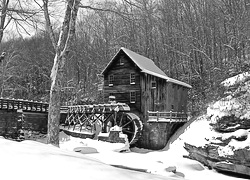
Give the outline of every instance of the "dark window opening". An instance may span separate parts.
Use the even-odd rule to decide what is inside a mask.
[[[171,105],[171,111],[174,111],[174,105]]]
[[[113,86],[114,82],[114,75],[109,75],[109,86]]]
[[[124,61],[122,60],[125,58],[121,57],[119,60],[119,65],[124,65]]]
[[[136,92],[135,91],[131,91],[130,94],[130,103],[135,103],[136,101]]]
[[[130,84],[135,84],[135,73],[130,73]]]
[[[114,93],[109,93],[109,102],[111,103],[115,103],[116,101],[116,96],[115,98]]]
[[[152,81],[151,86],[152,89],[155,89],[156,87],[156,81]]]
[[[151,87],[152,89],[156,89],[156,80],[155,76],[152,76],[151,83]]]

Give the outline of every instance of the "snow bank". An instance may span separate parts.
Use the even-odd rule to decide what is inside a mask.
[[[236,131],[231,133],[225,133],[221,134],[222,141],[223,140],[225,140],[230,139],[229,143],[224,147],[220,147],[218,148],[218,152],[220,156],[227,156],[234,155],[234,153],[235,151],[240,149],[249,148],[250,146],[250,141],[249,130],[241,129],[240,129]],[[241,141],[237,140],[237,139],[245,137],[247,139],[243,141]],[[233,137],[235,138],[232,138]]]
[[[250,73],[248,72],[244,72],[246,73],[239,74],[230,78],[227,79],[220,83],[225,87],[229,87],[240,83],[246,81],[246,78],[247,80],[250,76]]]
[[[0,157],[1,161],[0,165],[1,173],[1,179],[8,180],[20,179],[23,180],[35,180],[56,179],[64,180],[77,179],[100,180],[132,180],[147,180],[145,179],[155,180],[166,179],[165,177],[139,172],[133,171],[112,167],[92,158],[79,153],[74,152],[65,150],[52,146],[33,141],[28,141],[18,142],[7,140],[3,138],[0,138]]]
[[[168,179],[171,178],[196,180],[205,179],[235,180],[236,178],[223,175],[211,170],[209,170],[200,163],[196,161],[184,158],[183,159],[183,155],[187,155],[187,151],[183,147],[185,142],[195,143],[197,145],[201,146],[209,142],[204,138],[208,136],[212,137],[214,132],[210,130],[209,122],[205,116],[202,116],[197,119],[192,119],[181,128],[172,136],[168,145],[165,149],[157,151],[147,150],[149,149],[132,148],[130,152],[120,153],[114,151],[116,145],[114,144],[97,141],[89,139],[77,139],[70,137],[72,140],[65,142],[61,145],[61,148],[67,148],[72,147],[74,141],[78,141],[75,146],[83,145],[93,147],[99,152],[97,153],[86,154],[86,156],[97,159],[104,163],[113,165],[117,167],[127,167],[127,168],[140,170],[154,174],[161,175]]]

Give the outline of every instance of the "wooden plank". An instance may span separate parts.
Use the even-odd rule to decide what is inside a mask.
[[[187,120],[187,114],[182,112],[161,112],[155,111],[157,112],[149,111],[148,112],[148,121],[146,122],[186,122]]]

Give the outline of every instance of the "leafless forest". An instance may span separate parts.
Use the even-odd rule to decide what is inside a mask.
[[[151,59],[170,77],[189,83],[194,88],[189,92],[190,101],[189,110],[194,113],[200,111],[204,104],[216,98],[220,89],[219,83],[226,78],[245,71],[249,70],[250,7],[250,0],[122,0],[118,1],[112,0],[106,0],[85,4],[83,0],[80,5],[74,32],[74,41],[67,52],[67,59],[65,63],[61,92],[62,103],[69,101],[76,103],[87,101],[98,101],[98,84],[102,82],[99,74],[115,54],[120,47],[125,47]],[[43,16],[44,6],[39,6],[39,2],[19,0],[16,4],[7,0],[1,0],[0,9],[1,13],[0,36],[1,40],[0,51],[7,52],[0,65],[0,92],[2,97],[17,98],[48,101],[51,82],[50,75],[56,53],[50,36],[44,24],[45,20]],[[55,39],[58,39],[61,26],[57,21],[52,21],[53,30],[55,35]],[[34,35],[28,37],[18,35],[18,33],[36,27]],[[60,7],[50,11],[51,18],[54,12],[64,14]],[[15,35],[9,30],[8,26],[15,28]],[[30,2],[33,5],[27,6]]]

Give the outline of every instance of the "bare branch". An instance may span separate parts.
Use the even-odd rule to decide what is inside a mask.
[[[22,23],[19,22],[21,21],[16,21],[14,22],[18,25],[17,28],[17,30],[19,25],[25,32],[26,33],[29,35],[31,34],[26,30],[26,26],[25,28]]]
[[[68,43],[72,44],[71,43],[71,42],[75,33],[75,27],[77,14],[79,7],[79,5],[80,1],[74,1],[74,4],[72,8],[71,7],[71,12],[70,21],[68,33],[67,38],[65,44],[65,46],[63,52],[67,51],[70,46],[68,46]]]
[[[0,42],[2,41],[4,28],[5,28],[5,22],[7,11],[8,6],[9,4],[9,0],[3,0],[2,3],[1,20],[0,18]]]
[[[130,5],[138,8],[140,9],[142,8],[136,5],[137,4],[130,2],[132,1],[124,0],[123,0],[124,2]]]
[[[49,14],[48,5],[48,0],[43,0],[43,5],[44,15],[46,22],[46,29],[50,36],[50,38],[52,42],[52,44],[55,50],[57,51],[57,48],[55,35],[53,31]]]
[[[88,9],[96,11],[109,12],[116,14],[120,16],[125,19],[129,19],[130,18],[126,17],[132,15],[127,13],[117,11],[110,9],[100,8],[87,5],[83,5],[81,4],[80,3],[79,8]],[[128,16],[125,16],[126,15]]]

